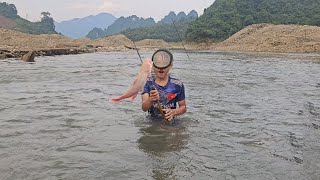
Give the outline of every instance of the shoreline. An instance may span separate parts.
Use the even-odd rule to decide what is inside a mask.
[[[43,49],[21,49],[19,50],[15,49],[9,50],[11,49],[0,49],[0,59],[15,58],[20,58],[24,55],[32,51],[35,51],[37,57],[42,56],[46,56],[65,55],[79,54],[88,53],[92,53],[96,51],[94,50],[85,49],[73,48],[53,48],[47,49],[49,48],[45,48]]]
[[[45,48],[43,49],[19,49],[21,50],[13,49],[0,49],[0,60],[4,60],[12,58],[21,59],[22,57],[30,52],[35,51],[37,57],[49,56],[66,55],[75,55],[88,53],[109,52],[125,52],[132,51],[136,52],[136,49],[120,50],[113,50],[97,48],[86,49],[76,48]],[[185,48],[187,49],[181,48],[168,48],[169,50],[176,51],[180,51],[183,53],[197,53],[227,53],[242,54],[257,55],[266,56],[279,55],[277,56],[286,55],[290,55],[294,56],[298,55],[309,56],[315,56],[320,57],[320,53],[316,52],[274,52],[266,51],[268,52],[258,51],[242,51],[228,50],[206,49],[193,49]],[[157,47],[159,48],[153,47],[155,48],[138,48],[139,52],[154,51],[163,47]]]
[[[265,24],[254,24],[246,27],[222,42],[204,42],[200,43],[194,42],[166,42],[161,39],[146,39],[134,42],[122,34],[110,36],[101,39],[91,40],[87,38],[77,39],[71,39],[62,35],[56,34],[48,34],[36,35],[23,33],[13,30],[0,28],[0,59],[13,58],[20,58],[31,51],[35,51],[36,56],[51,56],[58,55],[79,54],[97,52],[126,52],[131,50],[135,50],[135,43],[137,49],[141,51],[150,51],[162,48],[179,51],[200,52],[208,51],[209,52],[227,52],[250,53],[287,53],[320,54],[320,27],[316,26],[292,25],[277,25]]]

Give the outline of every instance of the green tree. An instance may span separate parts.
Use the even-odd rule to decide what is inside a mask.
[[[282,24],[294,24],[315,25],[319,25],[320,9],[320,5],[319,0],[242,0],[216,0],[210,7],[206,8],[204,13],[194,22],[190,25],[186,32],[186,37],[188,41],[203,41],[208,40],[221,41],[227,38],[236,32],[251,24],[263,23]]]
[[[87,35],[86,37],[90,38],[91,39],[97,39],[103,37],[107,36],[106,35],[106,34],[105,30],[104,30],[100,28],[95,27],[95,28],[90,31]]]
[[[0,15],[2,15],[6,17],[14,19],[18,17],[17,12],[17,10],[14,4],[9,4],[5,2],[1,3],[0,1]]]
[[[43,32],[52,33],[56,33],[55,31],[55,27],[53,18],[50,17],[51,14],[48,12],[41,12],[42,17],[40,23],[39,22],[40,33],[45,33]]]
[[[54,20],[50,17],[50,13],[48,12],[42,12],[41,15],[43,16],[39,22],[30,22],[20,17],[16,18],[17,28],[19,31],[32,34],[55,34],[57,33],[55,30]]]

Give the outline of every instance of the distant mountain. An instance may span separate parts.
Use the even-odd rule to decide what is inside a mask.
[[[91,15],[83,18],[76,18],[71,20],[59,22],[55,22],[56,30],[56,31],[61,33],[66,36],[72,38],[78,38],[85,37],[88,33],[88,32],[94,28],[106,28],[113,23],[117,18],[111,14],[107,13],[101,13],[95,16]]]
[[[137,17],[136,15],[134,15],[127,17],[128,18],[122,17],[118,18],[114,23],[107,28],[106,33],[108,35],[112,35],[118,33],[122,31],[130,28],[131,29],[135,28],[144,27],[150,26],[155,24],[155,22],[153,18],[148,18],[146,19]]]
[[[106,29],[96,28],[96,27],[94,28],[85,36],[91,39],[97,39],[103,37],[107,36],[106,35]]]
[[[184,41],[185,37],[186,31],[190,24],[195,21],[198,17],[198,15],[196,11],[192,10],[187,16],[184,12],[179,12],[177,16],[174,12],[171,12],[161,20],[153,26],[141,28],[133,29],[129,29],[121,32],[121,34],[123,34],[130,39],[134,41],[137,41],[145,39],[162,39],[167,42],[175,42]],[[175,22],[174,24],[172,23]]]
[[[198,18],[198,13],[194,10],[193,10],[187,15],[186,16],[185,12],[179,12],[176,16],[175,12],[172,11],[157,23],[171,24],[172,24],[173,21],[177,22],[182,21],[192,21]]]
[[[108,29],[103,30],[100,28],[95,28],[89,32],[87,36],[86,37],[93,39],[95,39],[107,36],[116,34],[127,29],[131,29],[145,27],[151,26],[155,24],[156,24],[153,18],[148,18],[146,19],[137,17],[136,15],[134,15],[127,17],[123,17],[123,16],[119,18],[111,25],[107,28]]]
[[[153,18],[148,18],[146,19],[140,18],[134,15],[126,18],[125,17],[121,17],[114,22],[114,23],[104,30],[100,28],[95,28],[88,33],[87,37],[91,39],[95,39],[119,33],[125,34],[126,36],[131,38],[135,40],[139,40],[147,38],[150,39],[157,39],[161,38],[170,41],[178,41],[181,39],[177,35],[175,27],[172,25],[174,21],[178,23],[179,29],[185,32],[186,28],[190,22],[195,21],[198,17],[198,13],[193,10],[187,15],[183,12],[179,12],[177,16],[173,10],[160,21],[156,23]]]
[[[194,20],[198,18],[198,13],[194,10],[193,10],[187,15],[187,19],[192,20]]]
[[[161,22],[165,24],[171,24],[172,22],[172,20],[176,20],[176,13],[172,11],[162,19],[158,22]]]
[[[187,14],[186,16],[185,12],[179,12],[176,17],[176,21],[182,21],[186,19],[187,18]]]

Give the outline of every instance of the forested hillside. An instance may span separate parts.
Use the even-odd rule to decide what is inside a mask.
[[[171,12],[157,23],[156,25],[143,28],[132,29],[128,29],[124,31],[120,32],[132,40],[137,41],[145,39],[162,39],[166,41],[167,42],[175,42],[184,41],[185,39],[185,34],[187,29],[190,24],[198,18],[198,15],[196,11],[192,10],[187,16],[184,12],[179,12],[177,15],[173,12]]]
[[[132,29],[128,29],[124,31],[120,33],[123,34],[133,41],[137,41],[145,39],[162,39],[167,42],[178,42],[183,41],[185,36],[184,35],[190,23],[189,21],[182,21],[178,22],[171,22],[171,24],[157,23],[156,25],[148,27],[142,28]]]
[[[134,15],[127,17],[123,17],[123,16],[115,20],[113,24],[106,28],[108,29],[95,28],[88,33],[87,37],[91,39],[95,39],[116,34],[122,31],[127,29],[134,28],[146,27],[154,25],[155,23],[154,19],[150,18],[144,19],[145,18],[140,18],[135,15]]]
[[[125,17],[121,17],[118,19],[111,25],[107,29],[95,28],[87,35],[88,38],[93,39],[101,38],[107,36],[120,33],[125,35],[133,40],[152,39],[162,39],[169,42],[175,42],[180,41],[177,31],[178,28],[182,39],[190,22],[194,21],[198,16],[197,12],[193,10],[187,15],[183,12],[176,13],[172,11],[158,22],[157,23],[151,18],[146,19],[140,18],[134,15],[126,18]],[[172,23],[175,22],[175,25]]]
[[[320,4],[319,0],[242,0],[216,0],[211,6],[204,10],[204,14],[197,19],[188,29],[186,33],[186,39],[189,41],[196,41],[211,40],[220,41],[225,39],[247,26],[253,24],[263,23],[282,24],[318,25],[320,25]]]
[[[34,34],[56,34],[54,23],[53,19],[50,17],[50,13],[48,12],[42,12],[41,14],[42,16],[41,21],[37,22],[31,22],[22,18],[16,14],[18,13],[18,12],[14,4],[9,4],[5,2],[1,3],[0,1],[0,27],[11,29],[27,33]]]

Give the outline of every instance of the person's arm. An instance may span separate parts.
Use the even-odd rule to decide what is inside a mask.
[[[178,102],[179,107],[178,107],[175,109],[164,109],[165,113],[165,116],[168,121],[171,121],[175,116],[184,115],[182,114],[186,113],[187,110],[186,105],[186,101],[184,100],[182,100]]]
[[[187,110],[186,105],[186,101],[184,100],[182,100],[178,102],[179,107],[174,110],[175,112],[174,111],[174,116],[184,115],[182,114],[186,113]]]
[[[145,111],[146,111],[151,108],[152,104],[159,99],[159,94],[157,90],[151,90],[150,92],[150,96],[148,93],[144,93],[142,96],[142,110]]]
[[[142,95],[142,109],[144,112],[148,110],[152,106],[152,102],[150,98],[148,93],[146,93]]]

